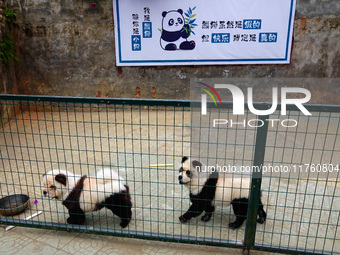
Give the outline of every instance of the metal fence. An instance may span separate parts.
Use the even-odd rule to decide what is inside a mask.
[[[253,116],[247,112],[245,119],[264,119],[264,125],[260,127],[220,125],[214,130],[192,120],[192,113],[201,109],[190,107],[190,101],[148,100],[0,95],[0,197],[15,193],[29,194],[31,201],[30,208],[18,216],[0,217],[1,224],[77,231],[179,242],[286,252],[290,253],[333,254],[340,252],[339,214],[340,208],[339,164],[340,158],[340,106],[307,105],[313,116],[305,116],[291,106],[285,119],[296,119],[300,123],[295,127],[284,127],[265,120],[269,119],[284,121],[277,111],[270,116]],[[208,153],[201,153],[203,161],[212,161],[221,165],[267,166],[266,170],[248,176],[251,181],[247,221],[237,230],[230,229],[227,224],[234,219],[231,207],[217,207],[211,220],[207,223],[195,218],[185,223],[180,223],[179,218],[190,206],[189,192],[178,183],[178,166],[183,156],[187,156],[201,145],[209,146]],[[132,204],[132,218],[127,228],[121,228],[119,218],[106,209],[86,214],[85,225],[67,224],[68,212],[62,202],[44,197],[42,184],[43,174],[53,169],[64,169],[80,175],[95,176],[96,171],[104,167],[111,167],[128,182]],[[267,219],[264,225],[255,223],[260,189]],[[216,116],[231,116],[231,104],[225,103],[223,109],[219,109]],[[39,211],[43,213],[32,219],[25,218]],[[265,107],[259,103],[256,107]]]

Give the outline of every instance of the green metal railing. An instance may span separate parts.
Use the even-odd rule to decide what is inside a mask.
[[[243,248],[246,252],[252,249],[301,254],[334,254],[340,252],[339,216],[340,178],[338,169],[340,154],[340,106],[328,105],[304,105],[313,115],[303,116],[295,106],[287,105],[288,116],[281,116],[276,112],[269,116],[254,116],[248,112],[243,118],[263,121],[264,125],[257,128],[239,125],[234,126],[222,125],[214,130],[192,120],[192,112],[200,113],[200,103],[183,100],[169,100],[85,98],[38,96],[0,95],[0,196],[16,193],[26,193],[31,197],[30,209],[15,217],[0,217],[0,223],[40,228],[65,230],[187,243]],[[206,155],[201,151],[201,160],[210,160],[223,164],[236,164],[258,166],[260,171],[252,174],[250,191],[247,221],[239,230],[228,229],[228,222],[233,213],[230,209],[217,207],[213,217],[207,224],[195,219],[183,224],[177,219],[189,208],[189,193],[177,182],[178,166],[182,156],[189,156],[192,146],[199,149],[202,145],[215,152]],[[41,175],[52,169],[65,169],[80,174],[93,175],[98,168],[110,167],[116,170],[129,184],[133,207],[132,220],[126,229],[119,228],[119,219],[107,211],[86,214],[87,221],[85,225],[75,225],[65,224],[68,213],[60,203],[42,196]],[[218,110],[208,102],[208,108],[219,118],[232,117],[232,103],[225,102]],[[258,203],[261,192],[263,204],[267,213],[267,222],[263,225],[256,224]],[[295,129],[269,123],[269,119],[296,119],[299,123]],[[290,172],[273,172],[263,171],[260,166],[290,167]],[[299,168],[320,166],[333,166],[332,172]],[[41,215],[29,221],[24,218],[38,211],[43,211]],[[256,109],[268,109],[269,104],[253,104]],[[174,167],[149,167],[154,164],[159,165],[174,164]],[[238,116],[235,122],[241,122]]]

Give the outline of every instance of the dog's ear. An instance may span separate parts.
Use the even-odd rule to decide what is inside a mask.
[[[64,185],[65,186],[66,186],[67,178],[67,176],[63,174],[59,174],[55,176],[55,180],[60,183]]]
[[[181,163],[184,163],[187,159],[188,161],[188,157],[184,156],[182,159]]]
[[[202,163],[196,160],[193,160],[192,163],[193,166],[196,171],[199,172],[202,170]]]

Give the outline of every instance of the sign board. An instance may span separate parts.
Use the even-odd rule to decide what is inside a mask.
[[[135,0],[113,0],[115,27],[116,59],[118,66],[180,65],[272,64],[284,64],[289,63],[291,50],[296,0],[230,0],[198,1],[191,0],[183,1],[175,0],[171,1]]]

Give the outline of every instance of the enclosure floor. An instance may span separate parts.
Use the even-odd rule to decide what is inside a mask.
[[[86,234],[82,233],[72,233],[61,231],[57,231],[17,227],[7,232],[0,226],[0,249],[2,255],[20,254],[49,255],[63,255],[67,254],[74,255],[117,255],[136,254],[155,255],[160,254],[175,255],[179,254],[184,255],[190,255],[195,254],[200,255],[204,255],[208,254],[213,255],[242,255],[242,249],[237,249],[209,246],[199,246],[195,245],[161,242],[136,239]],[[252,251],[251,255],[274,255],[275,253],[256,251]]]
[[[87,112],[77,113],[43,113],[29,112],[19,113],[20,117],[6,125],[0,134],[1,148],[2,161],[0,165],[0,172],[2,176],[1,196],[13,193],[27,193],[31,198],[31,208],[15,218],[24,218],[40,210],[44,212],[33,220],[44,222],[65,223],[68,214],[60,201],[44,198],[40,186],[42,174],[54,168],[67,169],[78,174],[93,175],[101,166],[113,166],[119,173],[129,183],[133,206],[133,216],[127,230],[169,234],[186,238],[186,236],[206,238],[231,243],[243,243],[245,224],[238,230],[229,229],[227,224],[235,219],[230,207],[223,208],[217,207],[213,219],[204,224],[199,218],[191,219],[187,224],[181,224],[178,219],[188,208],[190,204],[188,190],[177,183],[178,165],[181,158],[177,155],[186,155],[190,145],[190,124],[184,116],[176,117],[176,112],[165,113],[161,111],[155,113],[138,110],[139,117],[136,121],[132,110],[130,115],[117,111],[115,118],[121,120],[119,124],[111,124],[106,113],[100,113],[96,116]],[[333,246],[334,236],[339,237],[337,226],[340,206],[340,187],[335,187],[334,182],[287,179],[265,175],[262,181],[263,193],[262,201],[269,217],[264,225],[257,224],[256,244],[281,247],[289,246],[298,248],[323,249],[328,246]],[[55,249],[65,249],[69,252],[77,251],[78,247],[108,254],[112,250],[99,247],[102,242],[107,243],[110,238],[103,241],[102,237],[59,233],[45,230],[38,233],[43,238],[37,238],[37,242],[44,242]],[[102,211],[87,214],[87,226],[119,229],[119,219],[104,208]],[[30,236],[31,228],[21,232],[18,228],[7,234],[0,230],[1,242],[3,246],[7,237],[13,243],[13,247],[20,247],[26,242],[36,242]],[[174,164],[174,167],[149,168],[149,164]],[[244,158],[252,158],[252,151],[242,151]],[[152,249],[161,249],[156,243],[155,248],[145,248],[144,253],[153,253]],[[123,248],[131,239],[119,239]],[[335,242],[333,251],[340,251],[340,242]],[[175,245],[163,249],[179,249]],[[23,236],[19,241],[15,237],[19,234]],[[59,236],[60,241],[55,241],[54,236]],[[41,241],[48,237],[50,241]],[[322,240],[319,236],[327,237]]]

